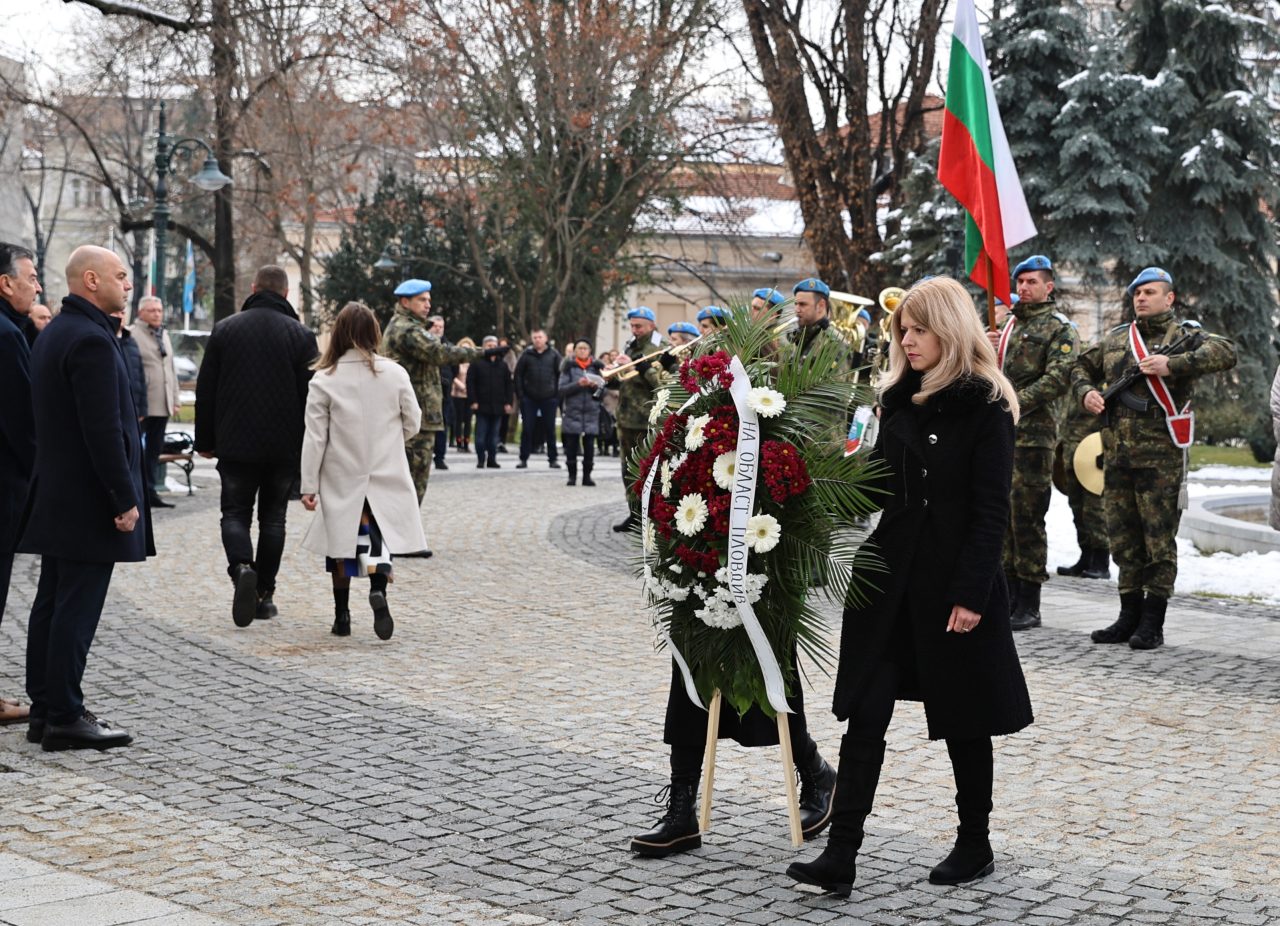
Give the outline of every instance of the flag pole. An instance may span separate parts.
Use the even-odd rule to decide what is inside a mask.
[[[994,282],[994,267],[989,253],[984,248],[984,254],[986,262],[986,270],[987,286],[986,286],[988,322],[989,330],[994,331],[997,329],[995,307]]]

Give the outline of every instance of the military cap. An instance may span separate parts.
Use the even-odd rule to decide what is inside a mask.
[[[705,306],[696,315],[696,321],[703,321],[712,318],[716,318],[727,319],[730,315],[729,311],[719,306]]]
[[[1162,282],[1167,284],[1172,288],[1174,284],[1172,276],[1162,268],[1156,267],[1149,267],[1142,270],[1127,288],[1127,294],[1131,297],[1138,286],[1149,282]]]
[[[864,308],[860,308],[854,317],[865,320],[869,325],[871,321],[871,314]]]
[[[797,283],[793,288],[793,295],[803,292],[810,292],[818,294],[828,299],[830,293],[830,288],[826,283],[816,278],[807,278]]]
[[[395,296],[400,297],[411,298],[425,292],[430,292],[432,288],[432,284],[428,281],[419,279],[410,279],[401,283],[394,291]]]
[[[771,305],[778,305],[785,301],[784,296],[775,289],[769,288],[761,288],[755,290],[752,294],[752,298],[761,298]]]
[[[698,336],[700,332],[696,325],[687,321],[679,321],[670,325],[668,329],[668,334],[678,333],[682,333],[694,336]]]
[[[1041,255],[1034,255],[1025,259],[1016,266],[1013,271],[1012,277],[1016,280],[1021,273],[1031,271],[1047,271],[1052,272],[1053,268],[1051,260],[1047,256]]]
[[[644,319],[656,323],[656,316],[653,310],[646,306],[639,306],[629,310],[626,315],[627,320],[636,319]]]

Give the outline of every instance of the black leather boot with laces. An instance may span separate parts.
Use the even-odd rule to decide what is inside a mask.
[[[636,836],[631,840],[631,850],[639,855],[660,858],[701,847],[701,837],[695,807],[697,782],[674,782],[658,794],[657,803],[667,802],[667,811],[654,831]]]

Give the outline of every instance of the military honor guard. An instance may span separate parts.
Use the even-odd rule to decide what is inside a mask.
[[[678,321],[668,327],[667,334],[671,343],[677,347],[687,345],[700,336],[699,327],[687,321]]]
[[[1081,355],[1071,374],[1074,399],[1093,415],[1104,416],[1102,435],[1105,468],[1103,498],[1112,555],[1118,566],[1120,612],[1116,622],[1091,634],[1096,643],[1128,643],[1132,649],[1149,650],[1162,645],[1167,601],[1173,593],[1177,570],[1176,536],[1181,516],[1180,489],[1185,479],[1186,453],[1194,438],[1192,403],[1195,379],[1236,365],[1236,347],[1226,338],[1205,331],[1194,321],[1178,319],[1173,310],[1176,297],[1173,277],[1163,268],[1148,267],[1126,289],[1133,301],[1135,321],[1115,328]]]
[[[1017,392],[1021,414],[1017,424],[1009,526],[1004,545],[1003,566],[1013,597],[1011,625],[1015,631],[1041,626],[1040,603],[1041,586],[1048,580],[1045,518],[1050,504],[1059,401],[1069,388],[1071,369],[1078,353],[1075,330],[1068,319],[1057,310],[1053,297],[1055,285],[1052,263],[1047,256],[1035,255],[1016,265],[1013,275],[1018,297],[1002,330],[990,334],[1000,367]]]
[[[726,323],[730,313],[727,309],[719,306],[711,305],[701,308],[696,316],[699,333],[703,335],[711,334]]]
[[[657,330],[655,312],[645,305],[628,310],[627,317],[632,337],[615,360],[614,366],[603,373],[609,387],[618,390],[619,400],[616,418],[624,487],[629,507],[628,516],[613,527],[614,532],[624,532],[639,526],[638,500],[629,488],[629,469],[633,454],[645,439],[654,398],[654,391],[661,382],[665,351],[673,345]]]
[[[760,288],[753,291],[750,306],[753,317],[758,318],[767,311],[775,311],[785,301],[785,297],[774,288]]]

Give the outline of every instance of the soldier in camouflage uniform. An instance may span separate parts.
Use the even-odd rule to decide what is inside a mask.
[[[619,391],[619,402],[616,419],[624,486],[630,511],[626,519],[613,527],[614,532],[623,532],[639,526],[638,498],[630,490],[632,456],[645,439],[649,426],[649,416],[654,400],[654,391],[662,381],[664,354],[652,360],[642,361],[635,366],[636,375],[620,382],[617,377],[609,377],[608,386]],[[628,311],[627,318],[633,337],[615,360],[616,364],[634,361],[672,345],[657,330],[655,313],[649,307],[641,306]]]
[[[1088,436],[1100,430],[1101,422],[1098,416],[1089,413],[1077,402],[1069,401],[1060,430],[1060,437],[1054,461],[1055,483],[1067,498],[1072,512],[1079,547],[1081,552],[1079,560],[1071,566],[1057,566],[1057,574],[1065,576],[1081,576],[1094,579],[1110,579],[1109,558],[1110,545],[1102,496],[1085,489],[1075,475],[1074,458],[1079,444]]]
[[[430,281],[408,280],[399,285],[394,293],[400,299],[382,339],[381,353],[404,367],[409,374],[422,412],[422,421],[419,433],[405,442],[412,477],[420,505],[428,486],[436,432],[444,428],[440,368],[444,365],[475,361],[485,353],[478,349],[447,345],[432,333],[427,320],[431,308]]]
[[[1190,404],[1196,377],[1235,366],[1236,348],[1228,339],[1203,332],[1197,322],[1177,320],[1172,308],[1176,297],[1171,276],[1160,267],[1143,269],[1127,289],[1134,303],[1135,324],[1115,327],[1099,343],[1082,354],[1072,374],[1073,396],[1091,414],[1106,414],[1102,431],[1105,463],[1104,503],[1112,553],[1119,570],[1120,615],[1113,624],[1090,635],[1098,643],[1128,643],[1132,649],[1153,649],[1161,645],[1168,598],[1173,594],[1177,568],[1176,535],[1180,519],[1180,490],[1185,474],[1185,451],[1173,443],[1172,428],[1147,379],[1156,376],[1168,387],[1176,411]],[[1137,366],[1143,375],[1108,403],[1100,390],[1121,378],[1135,364],[1130,331],[1133,326],[1150,352]],[[1171,357],[1155,352],[1184,335],[1191,335],[1190,344]]]
[[[1067,318],[1056,310],[1052,262],[1044,255],[1035,255],[1016,265],[1013,275],[1019,299],[1010,309],[1010,317],[1001,331],[989,333],[1005,374],[1015,387],[1021,411],[1016,430],[1009,527],[1004,544],[1004,568],[1011,591],[1012,605],[1011,628],[1021,630],[1040,626],[1040,587],[1048,580],[1045,520],[1051,498],[1054,448],[1057,442],[1057,420],[1059,401],[1069,388],[1071,367],[1077,355],[1075,331]]]

